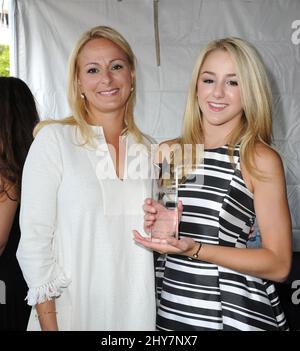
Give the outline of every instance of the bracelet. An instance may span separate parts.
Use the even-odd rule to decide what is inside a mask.
[[[196,252],[192,254],[192,257],[198,259],[198,255],[202,247],[202,242],[199,242],[199,244],[198,248]]]
[[[57,314],[57,312],[55,311],[48,311],[44,312],[39,313],[41,314],[36,314],[36,317],[39,318],[41,317],[41,315],[53,314]]]

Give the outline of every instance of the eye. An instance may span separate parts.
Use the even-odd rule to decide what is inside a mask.
[[[119,70],[123,68],[124,67],[120,64],[115,64],[110,68],[113,70]]]
[[[89,68],[87,72],[88,73],[95,74],[93,73],[98,73],[99,72],[98,68]]]
[[[203,79],[203,82],[207,84],[212,84],[214,81],[211,79]]]
[[[238,86],[238,82],[234,80],[230,80],[225,83],[231,86]]]

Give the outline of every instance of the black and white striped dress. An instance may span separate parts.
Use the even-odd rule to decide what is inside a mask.
[[[157,269],[157,292],[158,302],[157,329],[166,330],[287,330],[286,320],[273,284],[268,281],[241,273],[213,264],[198,260],[191,260],[186,257],[178,255],[167,255],[163,262],[159,259]],[[206,150],[203,164],[179,187],[179,198],[183,201],[184,208],[179,230],[181,237],[189,237],[204,243],[231,247],[246,248],[250,228],[255,219],[253,200],[253,195],[246,187],[240,171],[239,154],[239,147],[235,148],[233,160],[236,167],[232,167],[231,160],[226,146],[218,148]]]

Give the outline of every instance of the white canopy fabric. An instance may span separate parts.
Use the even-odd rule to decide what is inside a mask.
[[[189,81],[194,63],[200,49],[211,40],[227,36],[238,36],[251,41],[258,49],[266,62],[274,96],[274,132],[275,146],[282,156],[285,165],[288,193],[293,222],[294,251],[300,251],[300,46],[300,0],[157,0],[160,49],[160,66],[157,65],[157,55],[154,25],[154,0],[10,0],[10,21],[12,28],[14,46],[12,52],[13,73],[26,81],[36,97],[42,118],[62,118],[69,114],[66,98],[66,82],[67,62],[71,49],[82,32],[96,25],[109,25],[121,32],[130,43],[137,57],[138,65],[136,121],[142,130],[160,141],[178,136],[181,130],[182,118]]]

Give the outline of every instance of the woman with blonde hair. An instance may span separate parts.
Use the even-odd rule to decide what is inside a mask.
[[[135,240],[146,247],[167,254],[164,271],[159,271],[162,280],[157,318],[157,328],[163,330],[287,330],[287,323],[272,281],[282,281],[287,277],[291,262],[291,222],[286,193],[283,165],[279,155],[270,147],[271,137],[271,95],[266,72],[257,50],[245,40],[231,37],[211,42],[200,54],[194,69],[187,100],[182,138],[167,143],[204,145],[204,154],[201,163],[188,170],[179,186],[178,195],[183,205],[183,209],[179,230],[179,240],[169,235],[163,238],[147,239],[134,232]],[[159,218],[166,213],[154,200],[147,199],[145,205],[145,230],[159,231]],[[261,232],[262,244],[260,248],[247,248],[247,239],[256,218]],[[190,178],[202,180],[197,183],[191,183]]]
[[[68,97],[73,116],[62,120],[42,122],[35,130],[36,136],[28,156],[24,169],[21,205],[21,239],[17,254],[23,273],[29,287],[27,299],[29,305],[33,306],[28,330],[153,330],[155,325],[155,306],[153,254],[134,244],[131,235],[131,228],[142,227],[143,221],[142,203],[148,188],[146,180],[129,173],[129,151],[136,145],[142,145],[139,159],[141,168],[146,168],[149,163],[147,148],[150,142],[135,125],[133,113],[136,83],[135,72],[135,57],[127,41],[114,29],[99,25],[83,34],[72,52],[69,64]]]

